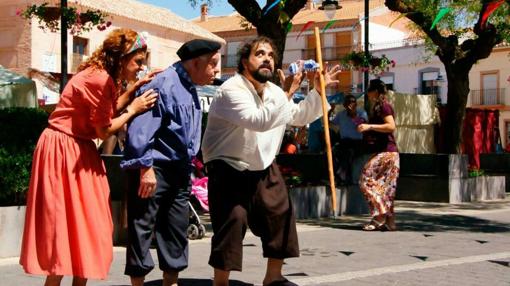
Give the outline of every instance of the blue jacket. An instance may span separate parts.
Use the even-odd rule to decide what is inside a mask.
[[[137,92],[137,96],[149,89],[154,89],[159,95],[156,105],[150,110],[134,118],[129,124],[124,152],[124,158],[121,162],[121,168],[128,169],[150,167],[156,162],[181,161],[188,164],[199,151],[201,135],[201,123],[202,113],[196,89],[189,76],[179,61],[159,74],[149,83],[145,85]]]

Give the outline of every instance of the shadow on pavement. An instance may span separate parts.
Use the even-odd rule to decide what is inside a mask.
[[[510,224],[502,223],[468,216],[448,214],[426,214],[410,210],[397,211],[396,214],[398,231],[419,232],[429,232],[452,231],[470,232],[493,233],[499,233],[510,232]],[[362,231],[361,228],[363,224],[368,222],[369,217],[354,217],[341,217],[334,219],[329,219],[299,220],[301,223],[341,229]]]
[[[212,284],[212,280],[210,279],[197,279],[183,278],[178,280],[179,286],[211,286]],[[229,286],[253,286],[253,284],[251,284],[236,280],[230,280]],[[157,279],[159,280],[146,281],[144,285],[147,286],[158,286],[162,285],[162,279]],[[114,286],[130,286],[128,285],[111,285]]]
[[[498,201],[477,202],[469,203],[454,204],[442,203],[425,202],[409,201],[395,201],[397,212],[399,208],[429,209],[446,209],[450,211],[461,210],[459,211],[472,210],[496,210],[505,209],[509,207],[510,203],[508,199],[504,200]]]

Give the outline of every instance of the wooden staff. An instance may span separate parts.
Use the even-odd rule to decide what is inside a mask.
[[[322,103],[323,117],[324,133],[326,149],[328,164],[329,177],[331,193],[332,202],[333,217],[336,217],[337,213],[337,208],[336,191],[334,175],[331,145],[329,129],[329,122],[327,104],[326,92],[325,81],[323,71],[324,71],[322,59],[320,38],[319,29],[318,27],[315,27],[316,53],[316,58],[319,65],[320,92]]]

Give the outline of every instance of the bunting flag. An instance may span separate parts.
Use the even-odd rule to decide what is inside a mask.
[[[286,27],[286,34],[289,33],[289,32],[292,28],[293,25],[292,22],[288,22],[287,26]]]
[[[403,13],[401,14],[390,23],[389,26],[390,27],[396,22],[406,16],[408,13]]]
[[[308,21],[303,27],[299,33],[296,38],[296,41],[300,36],[301,34],[315,23],[315,21]]]
[[[502,0],[498,0],[500,1],[496,1],[484,4],[485,6],[486,4],[486,9],[481,18],[480,26],[482,29],[486,27],[486,23],[490,15],[500,6],[506,1]]]
[[[323,33],[329,28],[337,21],[335,20],[331,20],[331,22],[330,20],[324,28],[323,27],[322,33]]]
[[[264,16],[273,8],[278,4],[282,1],[281,0],[277,0],[274,2],[269,6],[265,10],[263,14],[263,16]]]
[[[362,18],[358,21],[352,25],[351,29],[353,29],[368,17],[364,17]]]
[[[437,23],[448,13],[449,13],[452,9],[448,7],[446,8],[441,8],[437,15],[436,16],[430,28],[430,30],[433,30]]]

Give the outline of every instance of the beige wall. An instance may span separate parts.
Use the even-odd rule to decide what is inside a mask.
[[[20,0],[1,0],[0,5],[0,65],[19,73],[23,73],[30,64],[31,59],[30,50],[31,29],[29,25],[20,17],[16,15],[16,10],[22,7],[25,7],[27,2]]]
[[[510,143],[509,139],[510,127],[510,84],[507,80],[510,76],[510,48],[506,47],[504,48],[500,48],[494,49],[490,56],[486,59],[481,60],[474,66],[470,72],[470,90],[479,90],[483,89],[481,81],[482,81],[482,73],[495,72],[498,74],[498,88],[504,89],[504,92],[500,95],[505,106],[500,108],[500,116],[499,125],[503,147]],[[471,106],[471,98],[468,98],[468,106]]]

